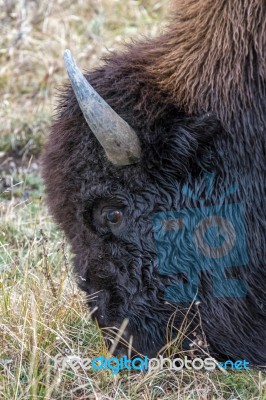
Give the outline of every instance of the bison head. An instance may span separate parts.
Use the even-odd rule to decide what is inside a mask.
[[[258,335],[257,343],[250,347],[250,332],[257,334],[263,331],[263,318],[253,322],[254,313],[261,312],[262,293],[259,289],[255,290],[260,272],[254,268],[254,277],[250,271],[251,265],[239,269],[240,263],[234,262],[231,277],[249,281],[250,298],[238,297],[229,299],[225,296],[212,296],[213,268],[200,268],[198,258],[193,252],[189,241],[181,239],[182,245],[172,258],[167,258],[166,263],[179,257],[178,266],[162,271],[160,264],[165,255],[177,250],[174,236],[171,245],[159,250],[155,239],[154,219],[163,213],[190,210],[199,206],[204,199],[210,206],[215,204],[224,205],[243,200],[243,195],[250,182],[238,174],[243,160],[232,151],[235,139],[222,128],[217,118],[210,113],[203,112],[199,115],[188,115],[169,100],[168,96],[158,88],[155,80],[146,67],[147,60],[141,52],[133,57],[130,51],[119,55],[115,54],[108,59],[103,67],[83,76],[77,68],[69,53],[66,53],[66,63],[72,86],[67,86],[61,95],[57,116],[43,154],[43,171],[49,208],[70,242],[74,257],[74,268],[80,287],[87,293],[89,307],[96,310],[93,314],[102,329],[119,330],[124,320],[129,321],[122,335],[122,341],[132,344],[135,351],[150,356],[155,355],[171,336],[179,336],[182,349],[189,348],[191,333],[195,334],[199,322],[196,308],[185,298],[181,296],[179,301],[170,301],[164,296],[168,287],[186,287],[186,282],[196,280],[195,298],[201,301],[201,328],[207,332],[208,341],[217,353],[237,358],[244,357],[251,361],[265,360],[257,348],[262,348],[263,337]],[[216,179],[212,181],[212,195],[207,196],[203,183],[205,173],[215,174]],[[238,194],[228,192],[227,200],[222,196],[235,180],[241,185]],[[183,187],[191,188],[197,196],[187,196]],[[243,221],[239,218],[236,223],[241,231]],[[253,246],[256,255],[261,250]],[[117,353],[123,348],[118,346]]]
[[[196,176],[202,163],[207,168],[212,154],[209,142],[214,133],[220,129],[218,122],[210,114],[199,117],[185,117],[182,112],[171,104],[164,104],[164,96],[158,96],[154,85],[148,96],[143,97],[143,90],[147,90],[140,81],[146,77],[138,76],[139,82],[134,80],[125,87],[123,81],[133,79],[122,70],[111,66],[93,73],[89,76],[90,82],[103,94],[105,101],[97,94],[77,68],[71,56],[67,53],[67,65],[74,92],[69,86],[61,101],[59,118],[55,122],[43,156],[43,174],[47,190],[48,203],[52,212],[69,239],[75,256],[74,264],[80,287],[88,293],[88,301],[91,308],[97,308],[94,314],[100,326],[119,329],[124,320],[128,318],[128,325],[123,335],[125,341],[133,340],[133,348],[142,354],[153,355],[164,345],[171,329],[167,328],[169,324],[176,327],[175,337],[187,317],[187,310],[182,303],[176,307],[165,301],[164,292],[166,287],[176,282],[178,274],[160,274],[153,230],[153,219],[157,213],[179,209],[182,202],[181,186],[190,169]],[[148,104],[156,109],[155,115],[150,114]],[[112,77],[112,72],[119,77],[119,83]],[[183,345],[187,348],[188,342],[184,335]],[[131,75],[137,72],[132,68]]]

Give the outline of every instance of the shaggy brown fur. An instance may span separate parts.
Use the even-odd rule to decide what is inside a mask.
[[[172,101],[189,113],[195,113],[213,110],[228,129],[245,127],[248,119],[251,127],[254,120],[262,122],[265,112],[266,44],[266,5],[264,0],[174,0],[173,5],[175,10],[172,22],[168,28],[166,33],[152,41],[133,48],[133,59],[139,58],[149,73],[153,75],[155,80],[163,91],[168,94]]]

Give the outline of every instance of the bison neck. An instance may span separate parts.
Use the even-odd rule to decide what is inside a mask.
[[[224,127],[230,131],[247,131],[249,135],[262,128],[265,111],[265,60],[266,38],[265,32],[266,24],[266,8],[264,0],[257,0],[252,2],[248,0],[222,0],[218,1],[208,0],[176,0],[176,14],[165,35],[155,39],[156,47],[153,42],[148,50],[150,63],[147,68],[155,77],[162,90],[170,95],[173,101],[190,113],[195,113],[205,111],[213,111],[223,123]]]

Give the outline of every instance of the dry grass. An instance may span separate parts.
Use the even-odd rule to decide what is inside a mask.
[[[86,68],[98,65],[100,57],[115,48],[119,48],[124,40],[131,36],[136,36],[137,32],[144,34],[151,32],[155,34],[157,30],[154,23],[155,18],[163,14],[162,1],[145,1],[87,0],[79,0],[75,2],[68,0],[51,1],[47,0],[0,0],[0,41],[1,45],[0,56],[0,93],[1,97],[0,118],[0,126],[5,128],[1,134],[5,143],[0,147],[5,150],[10,146],[10,135],[12,135],[12,149],[21,149],[27,145],[27,152],[37,153],[43,140],[52,113],[56,87],[62,84],[66,76],[63,64],[63,52],[65,48],[71,48],[80,66]],[[29,144],[28,132],[32,140]]]
[[[164,21],[166,6],[162,0],[79,0],[75,2],[68,0],[49,1],[45,0],[0,0],[0,167],[1,171],[0,192],[0,399],[134,399],[168,399],[266,399],[265,377],[258,372],[240,373],[175,373],[168,370],[149,374],[122,372],[115,376],[109,371],[80,371],[75,374],[70,370],[60,373],[54,369],[52,359],[57,353],[81,355],[92,357],[106,353],[99,330],[91,321],[82,294],[78,292],[71,273],[71,259],[63,238],[51,221],[42,199],[43,187],[39,175],[38,157],[49,128],[55,100],[56,87],[64,82],[66,76],[61,55],[66,47],[71,49],[81,67],[88,68],[98,65],[100,57],[110,50],[121,47],[122,41],[144,34],[155,35],[158,31],[158,20]]]

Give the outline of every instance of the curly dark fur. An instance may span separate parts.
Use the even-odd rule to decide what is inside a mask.
[[[123,53],[111,55],[102,67],[87,74],[87,79],[112,108],[134,128],[142,144],[142,157],[139,164],[120,168],[114,166],[107,160],[103,150],[87,126],[71,88],[67,86],[60,98],[57,116],[43,154],[43,171],[49,207],[56,221],[68,237],[75,257],[74,264],[80,287],[87,292],[90,307],[98,306],[95,316],[101,328],[119,327],[125,318],[130,318],[124,337],[127,341],[132,334],[134,349],[152,357],[166,342],[169,319],[177,330],[185,320],[192,321],[182,345],[184,349],[189,348],[190,334],[198,325],[198,316],[195,307],[185,303],[170,304],[164,301],[165,288],[174,285],[185,277],[179,273],[164,275],[159,273],[157,253],[153,235],[153,214],[168,211],[186,210],[201,206],[199,199],[209,206],[219,203],[221,195],[235,182],[239,190],[222,200],[221,207],[240,202],[245,211],[246,243],[249,261],[247,265],[235,266],[226,272],[227,277],[242,279],[247,289],[247,296],[239,298],[214,296],[211,289],[214,273],[211,268],[202,271],[185,241],[183,257],[189,256],[194,269],[200,277],[199,293],[201,320],[212,353],[236,359],[244,359],[256,365],[266,365],[266,238],[265,197],[266,193],[265,92],[265,76],[262,65],[263,39],[261,34],[265,21],[265,4],[262,0],[253,2],[190,0],[180,10],[176,25],[165,35],[152,41],[133,45]],[[94,212],[104,204],[123,208],[125,220],[119,228],[104,230],[95,223]],[[215,173],[211,198],[205,198],[204,172]],[[234,53],[233,47],[225,44],[230,32],[229,23],[238,22],[234,25],[233,42],[238,44],[238,53]],[[181,189],[187,184],[198,198],[186,196]],[[246,62],[242,70],[236,58],[239,52]],[[237,4],[243,6],[243,16],[248,15],[247,20],[238,13]],[[199,51],[202,56],[199,63],[196,58]],[[177,35],[182,27],[182,37]],[[193,19],[193,31],[189,26]],[[203,34],[207,30],[208,41]]]

